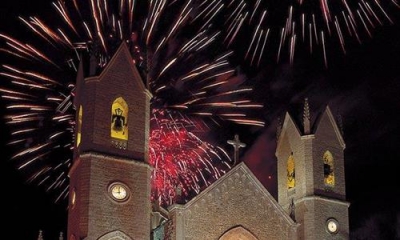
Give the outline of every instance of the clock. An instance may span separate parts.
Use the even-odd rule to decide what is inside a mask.
[[[129,197],[129,192],[128,188],[125,184],[118,182],[114,182],[116,183],[112,183],[109,187],[109,191],[108,191],[112,199],[116,201],[121,202],[126,201]]]
[[[330,218],[332,219],[328,219],[326,223],[326,226],[329,233],[334,234],[338,232],[338,227],[339,229],[338,222],[336,219]]]

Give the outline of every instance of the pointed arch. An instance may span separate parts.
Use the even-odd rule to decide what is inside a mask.
[[[288,158],[287,163],[287,188],[288,190],[294,188],[295,186],[295,160],[292,152]]]
[[[79,106],[78,115],[77,132],[76,141],[76,145],[78,148],[81,142],[81,135],[82,135],[81,133],[82,129],[83,113],[83,109],[82,105]]]
[[[122,232],[122,231],[117,230],[108,233],[104,235],[97,239],[100,240],[133,240],[133,239],[129,237],[129,236]]]
[[[258,240],[252,233],[240,225],[229,230],[222,235],[219,239],[220,240]]]
[[[334,162],[334,158],[331,152],[327,150],[323,155],[324,176],[324,184],[327,186],[333,187],[335,184]]]
[[[111,113],[111,125],[110,129],[111,133],[111,137],[118,140],[127,141],[128,139],[128,116],[129,110],[128,106],[126,102],[122,97],[117,97],[112,104]]]

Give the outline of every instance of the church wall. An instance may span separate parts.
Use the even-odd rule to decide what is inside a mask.
[[[151,188],[150,183],[151,167],[146,163],[148,155],[149,113],[150,95],[147,93],[139,74],[134,66],[129,51],[123,44],[100,76],[87,78],[79,83],[79,95],[75,104],[78,109],[82,104],[82,134],[81,143],[75,153],[74,163],[70,171],[71,179],[71,188],[70,193],[76,193],[76,205],[69,209],[69,215],[68,240],[73,233],[76,239],[96,240],[102,236],[106,239],[110,236],[121,238],[128,236],[133,239],[150,239],[150,217],[151,207],[150,196]],[[129,137],[121,131],[111,136],[112,122],[112,107],[117,98],[124,98],[118,100],[124,110],[125,115],[117,115],[120,120],[128,120],[128,127],[120,127],[124,131],[128,130]],[[121,182],[128,191],[128,198],[121,200],[111,197],[110,184]],[[126,117],[127,108],[130,111]]]
[[[82,142],[82,148],[83,152],[91,151],[106,152],[114,155],[130,157],[134,157],[138,160],[144,160],[147,156],[148,149],[143,146],[147,146],[149,130],[148,124],[150,111],[149,106],[150,102],[150,98],[145,92],[140,76],[131,64],[129,57],[124,54],[119,54],[110,64],[111,66],[105,70],[103,74],[98,77],[92,77],[85,80],[84,117],[83,125],[82,134],[93,138]],[[118,97],[122,97],[128,105],[129,111],[128,122],[128,126],[130,134],[127,144],[127,149],[123,151],[111,144],[110,130],[111,124],[111,109],[113,101]]]
[[[109,156],[91,155],[87,155],[81,160],[90,162],[90,169],[88,169],[91,173],[89,189],[89,209],[88,218],[90,222],[89,226],[88,235],[90,237],[100,236],[111,231],[120,230],[129,236],[134,239],[150,239],[150,217],[148,213],[151,207],[149,202],[150,196],[150,184],[148,180],[150,177],[150,169],[147,165],[115,159],[111,159]],[[125,184],[130,188],[130,197],[128,201],[123,203],[118,203],[111,199],[108,189],[109,184],[117,180]],[[132,216],[141,220],[133,223]]]
[[[299,132],[296,126],[288,114],[286,116],[279,140],[276,155],[278,159],[278,196],[279,202],[287,213],[295,210],[294,218],[300,225],[298,232],[299,239],[348,239],[348,204],[345,199],[344,154],[344,143],[328,107],[321,117],[315,134],[311,134],[299,136]],[[334,169],[335,183],[333,187],[324,183],[324,168],[323,155],[328,150],[333,155],[334,161],[333,167]],[[287,159],[292,151],[295,164],[295,187],[288,190],[287,185]],[[331,218],[335,219],[340,225],[340,232],[331,234],[327,230],[327,220]],[[294,201],[294,207],[291,206],[292,198]]]
[[[88,149],[92,147],[93,137],[93,127],[96,123],[94,118],[95,114],[95,109],[93,106],[93,100],[95,97],[95,93],[96,85],[92,82],[88,82],[90,83],[85,83],[85,86],[79,94],[86,96],[80,98],[79,104],[83,106],[82,122],[82,126],[81,130],[82,138],[81,143],[78,150]],[[79,106],[76,107],[79,109]],[[75,120],[78,122],[78,119]]]
[[[88,228],[88,224],[89,198],[89,194],[87,194],[90,190],[90,186],[85,183],[89,182],[90,176],[90,171],[86,171],[90,168],[90,161],[80,161],[77,163],[81,166],[75,169],[71,174],[70,179],[71,179],[70,186],[69,203],[70,203],[69,207],[68,222],[69,223],[68,230],[68,238],[74,232],[77,236],[74,237],[82,237],[87,236]],[[76,203],[72,206],[72,198],[71,200],[73,190],[75,191],[77,196],[83,196],[76,198]]]
[[[321,234],[316,236],[315,240],[322,239],[336,239],[338,240],[349,239],[349,233],[348,210],[348,205],[344,204],[333,204],[328,200],[324,200],[323,199],[315,201],[315,208],[320,210],[316,212],[316,220],[315,218],[316,225],[315,225],[317,229],[324,229],[324,231],[317,231]],[[328,216],[334,218],[339,222],[339,232],[335,234],[329,234],[326,228],[326,221],[329,220],[325,217]]]
[[[134,93],[120,94],[126,92],[125,88],[129,91],[138,91],[137,87],[133,81],[128,81],[127,78],[132,78],[132,76],[127,76],[127,72],[122,72],[113,68],[108,71],[104,77],[107,81],[102,81],[98,84],[98,88],[96,96],[97,101],[101,101],[105,106],[96,105],[96,114],[100,115],[95,118],[104,121],[98,123],[98,130],[103,129],[100,127],[104,127],[109,131],[97,131],[99,134],[95,137],[94,142],[101,144],[104,140],[109,141],[110,137],[111,111],[111,106],[114,100],[119,97],[123,97],[128,104],[129,110],[129,115],[128,122],[129,132],[137,134],[137,136],[130,136],[128,142],[128,150],[139,152],[143,152],[143,140],[147,139],[144,134],[143,128],[146,124],[142,114],[146,114],[146,100],[145,93],[141,91]],[[122,69],[130,67],[126,60],[117,63]],[[105,113],[105,118],[100,116]],[[120,91],[122,87],[124,90]]]
[[[313,135],[300,136],[298,130],[290,118],[287,124],[278,149],[276,154],[278,159],[278,202],[284,207],[285,211],[289,212],[289,206],[293,198],[294,202],[295,201],[305,196],[312,195],[314,192],[314,174],[312,170],[315,167],[313,155],[314,143],[315,139]],[[294,189],[287,190],[287,160],[292,151],[295,163],[295,181],[296,181]]]
[[[281,150],[277,154],[278,162],[277,166],[278,178],[277,185],[278,183],[278,201],[282,206],[288,206],[290,202],[289,201],[289,196],[288,198],[289,193],[287,187],[287,159],[290,154],[291,154],[292,150],[289,144],[286,143],[290,142],[286,133],[283,137],[283,143],[279,150]],[[284,209],[288,211],[287,207]]]
[[[234,227],[241,226],[246,229],[259,239],[275,239],[279,240],[288,239],[296,239],[296,229],[297,225],[289,220],[287,216],[283,214],[281,207],[275,202],[270,194],[266,196],[264,190],[256,183],[249,176],[244,170],[240,169],[238,171],[224,179],[222,183],[217,185],[199,196],[186,207],[176,208],[172,211],[175,220],[176,228],[176,240],[180,239],[191,240],[206,239],[215,240],[220,238],[225,232]]]
[[[175,240],[177,239],[176,232],[176,227],[177,219],[178,215],[181,215],[181,210],[178,209],[171,212],[170,213],[168,222],[165,225],[164,240]]]
[[[301,224],[301,227],[299,228],[298,235],[298,240],[309,239],[305,237],[305,232],[309,233],[311,231],[314,229],[314,217],[313,215],[314,211],[314,207],[308,203],[303,201],[296,203],[295,213],[296,221],[296,222]]]
[[[336,239],[341,240],[349,238],[348,214],[347,213],[348,209],[348,205],[340,203],[332,204],[332,200],[324,199],[317,197],[310,197],[296,204],[296,216],[300,216],[296,220],[303,225],[299,232],[299,239],[315,240],[326,239]],[[326,222],[329,218],[335,218],[339,223],[339,232],[335,234],[330,234],[327,230]]]
[[[315,135],[316,139],[315,140],[317,144],[315,144],[313,156],[315,160],[314,170],[315,174],[314,178],[315,184],[315,195],[323,195],[330,196],[334,198],[345,200],[345,196],[346,192],[345,187],[345,174],[344,157],[343,148],[338,140],[337,135],[327,115],[328,114],[324,114],[321,120]],[[335,183],[334,187],[326,187],[324,183],[323,155],[323,154],[328,150],[332,153],[334,160],[334,167]]]
[[[312,170],[315,169],[315,160],[313,156],[313,151],[315,148],[315,140],[314,135],[306,135],[302,137],[302,142],[304,150],[304,154],[300,160],[298,161],[302,162],[303,166],[302,172],[299,172],[299,174],[298,178],[304,185],[304,191],[303,191],[296,197],[299,198],[306,196],[312,195],[314,194],[314,190],[315,184],[314,180],[316,172]]]

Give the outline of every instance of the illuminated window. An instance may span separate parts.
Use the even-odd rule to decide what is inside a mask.
[[[77,132],[76,140],[77,148],[80,144],[81,142],[81,138],[82,122],[82,118],[83,110],[81,105],[79,108],[78,115]]]
[[[124,99],[121,96],[114,101],[112,105],[111,116],[111,137],[114,139],[126,141],[128,140],[128,106]]]
[[[287,161],[287,188],[290,189],[294,188],[295,186],[295,163],[293,155],[293,153],[292,152]]]
[[[334,166],[334,159],[332,154],[330,151],[326,151],[323,156],[324,176],[324,181],[325,185],[334,187],[333,186],[335,185]]]

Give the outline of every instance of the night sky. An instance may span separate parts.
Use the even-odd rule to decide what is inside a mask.
[[[322,67],[321,59],[299,55],[292,66],[286,63],[271,64],[256,73],[249,74],[256,88],[254,95],[257,101],[264,103],[265,107],[260,115],[266,122],[265,129],[234,127],[226,131],[227,135],[238,132],[242,141],[248,145],[242,152],[243,158],[262,183],[276,196],[276,160],[274,156],[276,141],[275,133],[279,118],[283,119],[284,113],[288,110],[295,119],[301,119],[304,97],[309,99],[313,122],[328,104],[334,115],[342,119],[346,147],[345,154],[347,199],[350,203],[350,231],[353,239],[396,239],[400,239],[400,194],[398,166],[400,155],[400,70],[400,9],[394,18],[395,24],[374,29],[374,38],[365,38],[361,45],[356,44],[350,45],[345,56],[339,52],[329,55],[329,69]],[[39,229],[44,230],[45,240],[57,239],[60,231],[66,232],[67,203],[54,204],[54,196],[46,192],[42,188],[25,183],[26,176],[16,170],[10,159],[11,153],[6,144],[10,133],[4,122],[0,120],[0,142],[2,158],[0,162],[0,183],[3,190],[2,197],[3,207],[0,212],[6,222],[1,226],[4,232],[14,235],[11,239],[36,239]],[[35,0],[0,1],[0,11],[1,15],[0,32],[10,33],[15,31],[13,25],[17,23],[17,15],[50,11],[50,4],[45,0]],[[0,100],[0,115],[3,116],[5,103]],[[1,53],[0,58],[1,63],[7,62],[5,55]],[[21,31],[15,34],[24,35]]]

